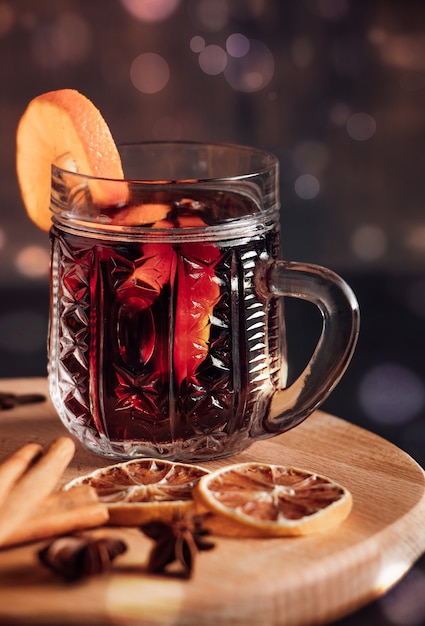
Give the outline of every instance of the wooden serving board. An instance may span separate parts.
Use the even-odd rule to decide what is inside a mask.
[[[242,454],[224,461],[205,464],[209,469],[228,463],[256,460],[298,466],[325,474],[346,485],[353,493],[354,505],[349,518],[336,530],[304,538],[256,539],[214,538],[215,549],[198,555],[192,580],[147,575],[144,568],[151,543],[136,529],[110,529],[111,533],[124,538],[129,544],[128,552],[115,561],[112,572],[77,584],[64,583],[39,565],[36,556],[37,544],[0,551],[0,624],[124,625],[165,626],[299,626],[327,623],[356,609],[380,595],[397,581],[425,550],[425,476],[423,470],[404,452],[381,438],[328,414],[318,411],[301,425],[286,434],[255,444]],[[50,402],[0,412],[0,460],[24,443],[33,440],[46,444],[65,431]],[[110,462],[80,448],[63,481]],[[43,379],[0,380],[0,391],[47,393],[47,382]]]

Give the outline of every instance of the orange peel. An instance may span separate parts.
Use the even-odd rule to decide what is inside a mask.
[[[95,177],[89,183],[93,201],[101,205],[116,205],[126,201],[128,192],[127,186],[123,182],[124,175],[119,154],[110,130],[101,113],[89,99],[74,89],[62,89],[41,94],[30,101],[18,124],[16,139],[16,166],[18,181],[23,201],[28,215],[40,229],[48,231],[51,225],[50,202],[51,164],[60,158],[62,167],[83,175]],[[109,179],[118,181],[117,185],[100,179]]]

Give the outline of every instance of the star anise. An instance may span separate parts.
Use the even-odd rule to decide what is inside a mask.
[[[155,544],[150,553],[147,569],[150,573],[165,574],[168,566],[176,562],[180,567],[180,575],[186,578],[190,578],[193,572],[194,563],[196,554],[200,551],[211,550],[215,545],[205,538],[211,533],[202,526],[202,516],[187,516],[174,520],[170,524],[160,521],[156,521],[142,525],[141,530],[149,537],[154,540]]]
[[[114,559],[119,555],[125,552],[127,548],[126,543],[119,539],[110,537],[95,538],[86,536],[70,535],[58,538],[54,540],[39,551],[38,556],[41,562],[48,568],[68,581],[75,581],[105,572],[110,568]]]

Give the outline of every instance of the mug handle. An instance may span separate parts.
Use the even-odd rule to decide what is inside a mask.
[[[342,377],[350,362],[356,345],[359,332],[360,319],[358,302],[352,290],[343,279],[331,270],[317,265],[278,260],[267,263],[262,272],[263,295],[267,297],[293,297],[308,300],[318,307],[322,315],[322,331],[314,352],[309,362],[302,373],[289,387],[277,391],[272,398],[268,415],[264,424],[266,431],[275,434],[286,431],[298,424],[311,414],[326,399]]]

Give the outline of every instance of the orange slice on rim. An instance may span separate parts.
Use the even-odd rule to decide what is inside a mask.
[[[217,533],[255,536],[286,536],[305,535],[328,530],[340,524],[350,513],[352,506],[352,497],[348,489],[325,476],[302,469],[263,463],[250,462],[224,467],[210,473],[201,479],[194,489],[194,498],[202,507],[216,515],[212,522],[212,530]]]
[[[135,526],[158,520],[169,522],[178,517],[185,515],[194,505],[192,494],[193,488],[200,478],[209,472],[205,469],[194,465],[154,459],[137,459],[100,468],[85,476],[79,477],[68,483],[64,489],[79,485],[89,485],[96,490],[99,500],[107,506],[109,514],[109,524],[124,526]]]
[[[107,124],[99,111],[91,101],[76,90],[62,89],[41,94],[31,101],[22,116],[18,126],[16,139],[17,143],[16,165],[19,186],[24,204],[29,216],[40,229],[48,231],[51,225],[50,203],[51,163],[60,158],[63,169],[90,176],[119,180],[124,178],[120,157],[113,138]],[[93,180],[90,184],[90,191],[94,202],[105,206],[124,202],[127,197],[127,186],[121,182],[116,185]]]

